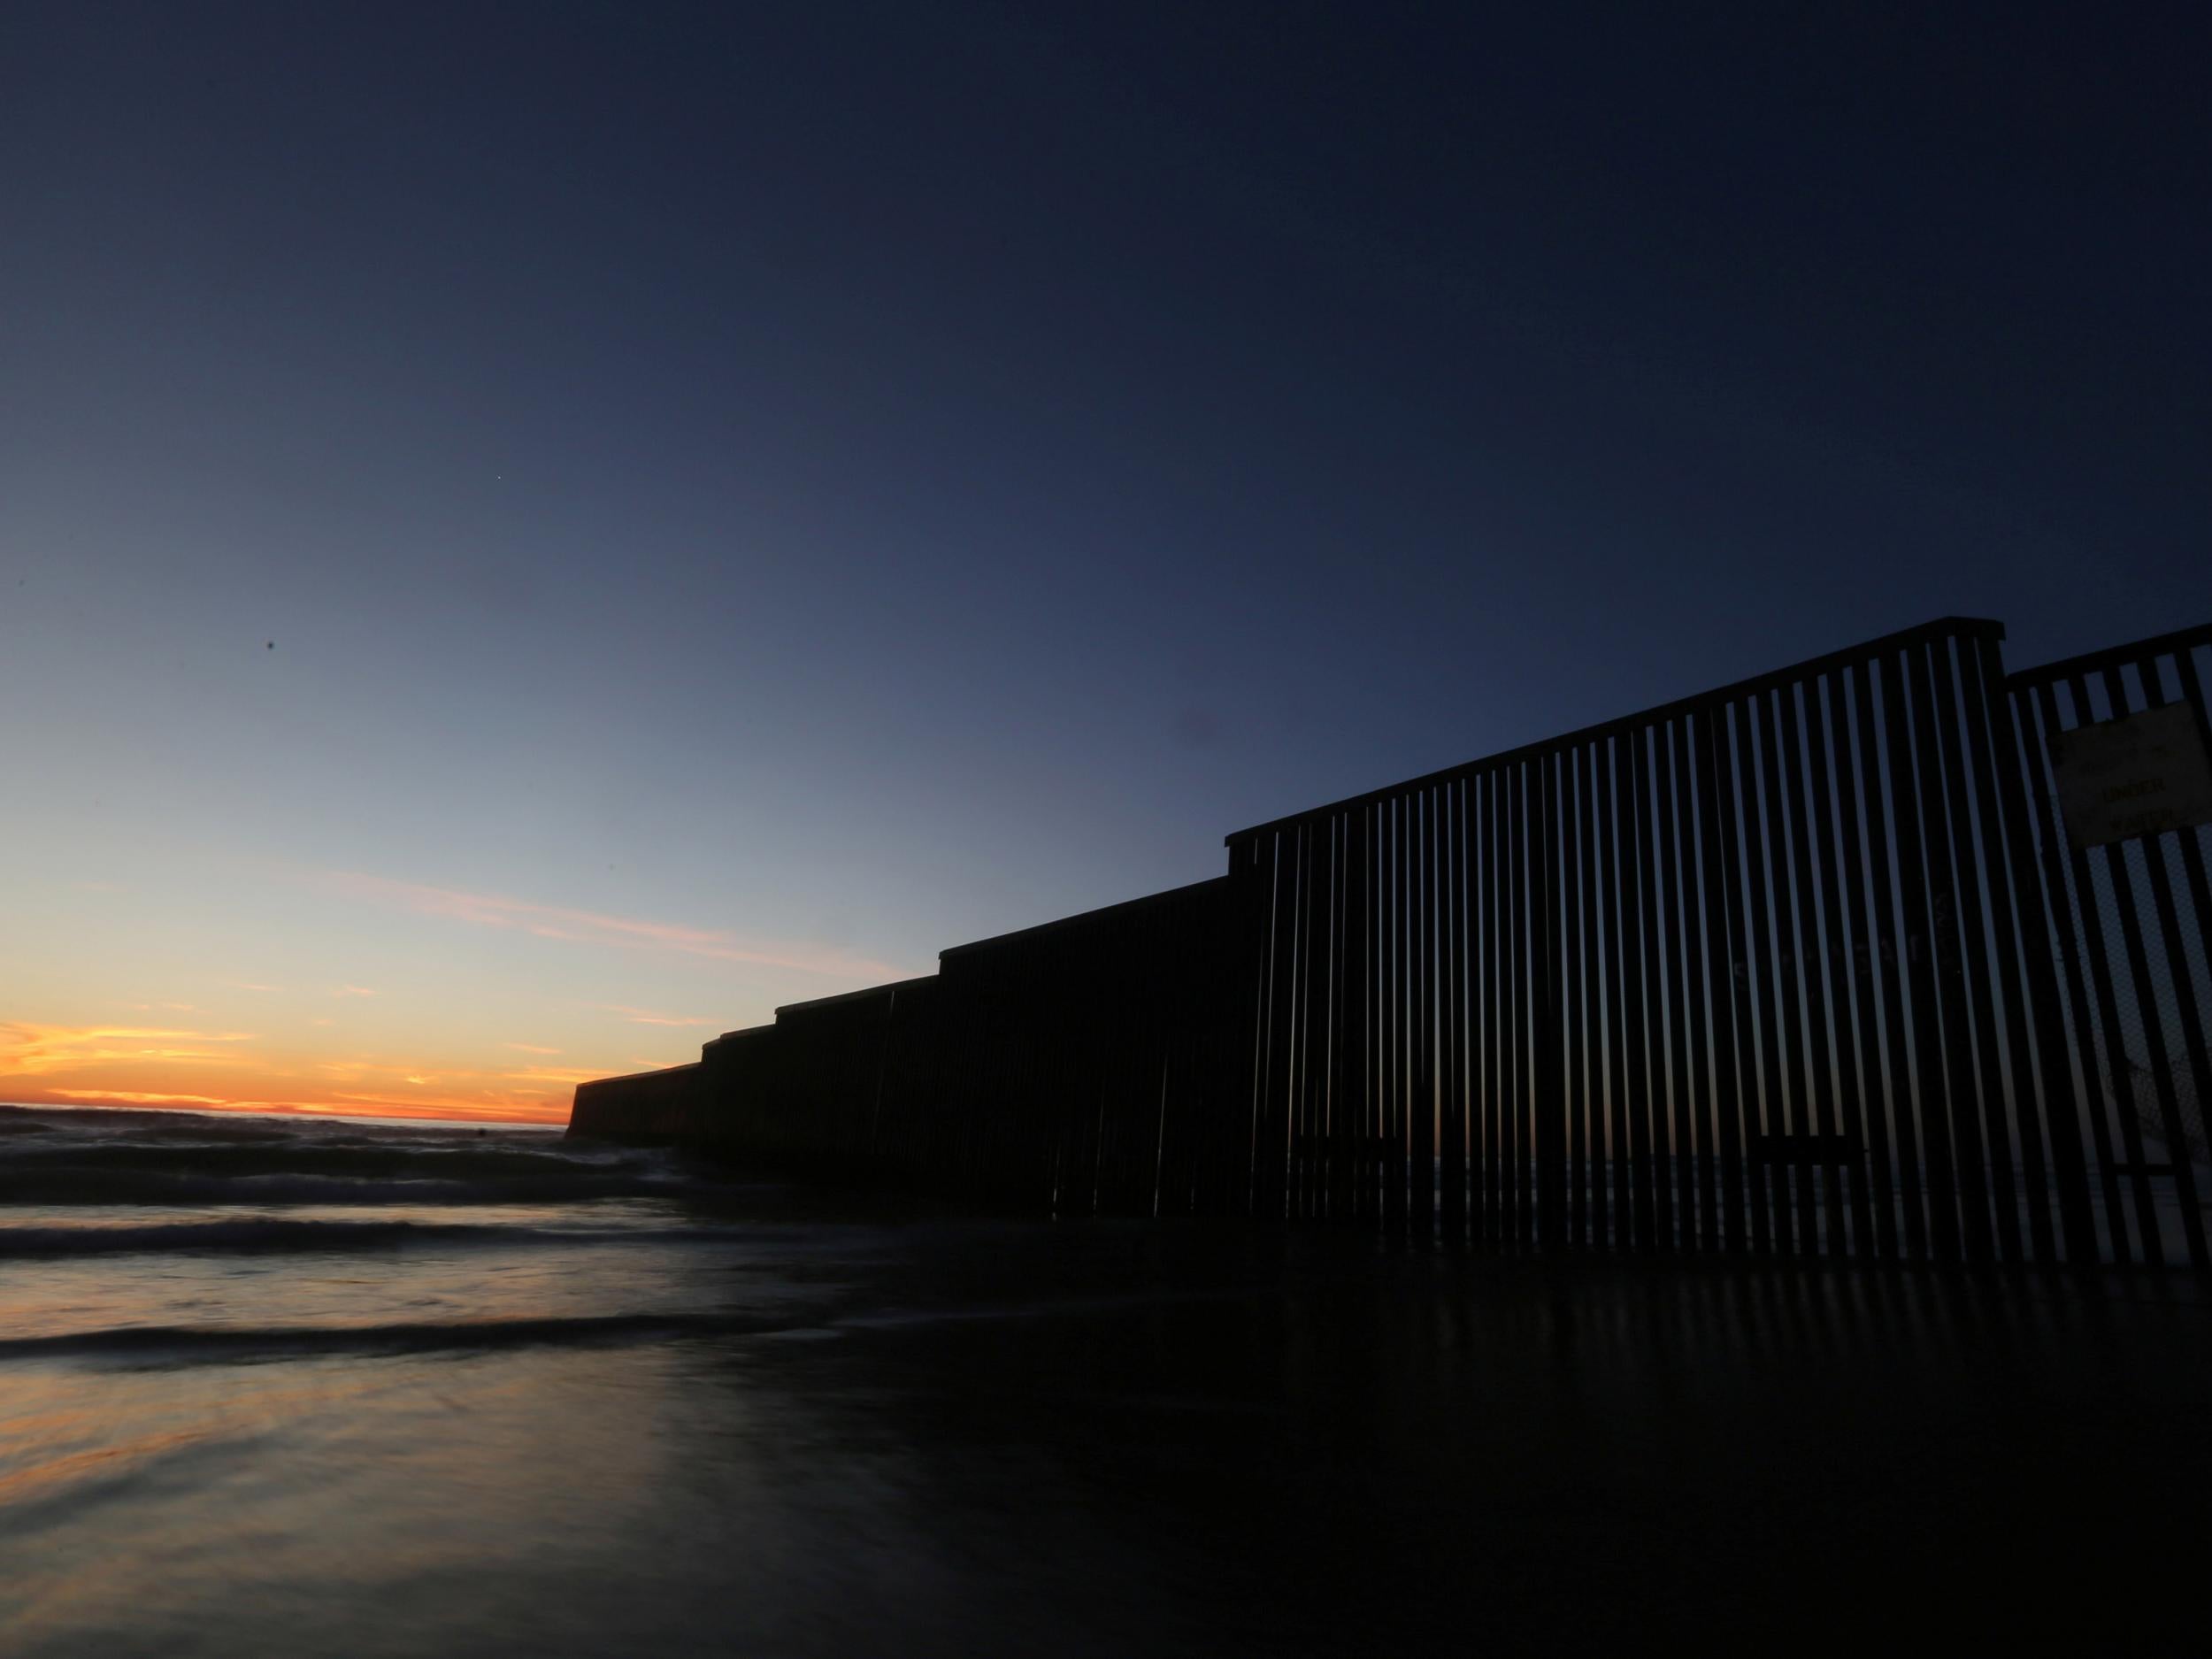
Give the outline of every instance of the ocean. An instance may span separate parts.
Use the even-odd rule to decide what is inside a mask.
[[[664,1151],[572,1141],[547,1130],[0,1107],[0,1655],[1088,1655],[1620,1651],[1683,1640],[1718,1652],[1854,1643],[2132,1642],[2200,1631],[2212,1491],[2212,1326],[2199,1287],[2182,1279],[1981,1279],[1917,1270],[1525,1257],[1394,1245],[1336,1230],[964,1216],[918,1202],[826,1194]]]

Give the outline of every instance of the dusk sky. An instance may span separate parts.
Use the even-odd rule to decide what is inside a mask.
[[[0,1098],[563,1118],[578,1079],[673,1063],[780,1004],[930,970],[941,948],[1220,872],[1229,830],[1950,613],[2001,618],[2016,667],[2207,619],[2212,601],[2212,169],[2205,111],[2212,46],[2202,6],[1917,8],[1064,5],[18,4],[0,35]]]

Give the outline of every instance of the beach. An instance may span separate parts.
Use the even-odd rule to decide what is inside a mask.
[[[2212,1433],[2203,1406],[2212,1329],[2200,1290],[2177,1278],[1974,1278],[1903,1269],[1509,1256],[1386,1244],[1340,1229],[989,1217],[804,1190],[657,1150],[562,1139],[543,1130],[0,1109],[0,1651],[8,1654],[1024,1654],[1591,1651],[1678,1637],[1724,1650],[1865,1640],[2146,1640],[2193,1626]]]

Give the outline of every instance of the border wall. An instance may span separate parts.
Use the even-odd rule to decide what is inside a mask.
[[[942,952],[939,974],[778,1009],[775,1024],[727,1033],[706,1044],[699,1064],[580,1086],[571,1133],[681,1141],[842,1179],[895,1181],[1060,1214],[1226,1213],[1243,1205],[1249,1147],[1237,1133],[1248,1079],[1233,1064],[1241,938],[1229,916],[1230,883],[1221,878]]]
[[[671,1139],[1064,1214],[1208,1214],[1357,1222],[1429,1238],[1684,1252],[1726,1251],[2026,1264],[2212,1263],[2202,1212],[2212,1185],[2202,1102],[2212,1094],[2212,979],[2210,626],[2008,675],[1997,622],[1947,618],[1700,695],[1235,833],[1226,877],[942,952],[937,975],[779,1010],[775,1024],[718,1038],[696,1064],[580,1087],[572,1132]],[[2085,832],[2060,805],[2088,747],[2137,757],[2107,829]]]

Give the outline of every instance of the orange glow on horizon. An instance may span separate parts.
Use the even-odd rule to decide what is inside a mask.
[[[718,1032],[758,1022],[810,979],[842,989],[910,976],[868,955],[837,945],[646,919],[606,910],[347,872],[280,866],[248,871],[234,914],[200,913],[102,885],[96,912],[66,902],[49,919],[58,931],[0,983],[0,1102],[37,1106],[387,1116],[520,1124],[565,1122],[580,1083],[695,1061],[699,1044]]]
[[[0,1102],[26,1105],[396,1117],[519,1123],[565,1123],[577,1083],[633,1070],[626,1058],[593,1064],[516,1065],[515,1047],[544,1051],[548,1045],[489,1043],[487,1057],[462,1064],[448,1059],[407,1061],[387,1054],[357,1054],[332,1058],[268,1048],[251,1033],[112,1025],[0,1023]]]
[[[569,1100],[507,1106],[470,1098],[436,1097],[407,1100],[370,1095],[337,1095],[326,1101],[226,1098],[142,1091],[10,1087],[4,1096],[5,1104],[36,1107],[129,1109],[294,1115],[409,1118],[449,1121],[557,1125],[568,1120]],[[7,1079],[0,1077],[0,1088],[7,1088]]]

